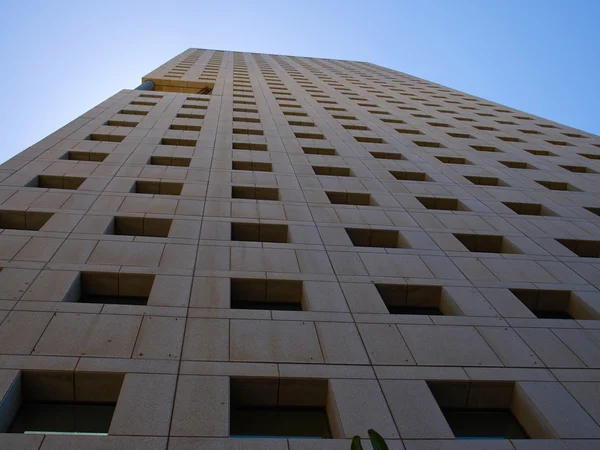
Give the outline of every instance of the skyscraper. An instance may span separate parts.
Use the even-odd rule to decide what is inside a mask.
[[[599,448],[600,440],[600,137],[370,63],[194,49],[182,53],[146,76],[138,90],[125,89],[0,166],[0,432],[0,448],[13,450],[104,449],[160,450],[231,449],[308,450],[350,448],[348,438],[374,427],[394,450],[483,448],[460,439],[511,438],[485,448],[514,449]]]

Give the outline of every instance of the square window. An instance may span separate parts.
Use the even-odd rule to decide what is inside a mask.
[[[354,136],[355,140],[362,143],[364,143],[385,144],[386,143],[382,138],[370,136]]]
[[[331,429],[329,425],[329,415],[333,413],[328,410],[329,384],[327,380],[317,379],[257,378],[230,378],[230,436],[241,437],[263,437],[327,439],[332,437]]]
[[[492,235],[466,234],[453,234],[470,252],[499,253],[504,253],[517,254],[521,253],[516,246],[515,246],[502,236]]]
[[[60,158],[62,159],[72,160],[79,161],[84,161],[101,162],[105,160],[109,153],[90,152],[76,151],[69,151]]]
[[[22,371],[11,387],[8,395],[1,401],[0,407],[9,414],[5,419],[11,421],[7,433],[36,434],[73,434],[108,435],[109,430],[124,376],[123,374],[98,373],[98,374],[87,373],[85,382],[78,381],[78,375],[71,372],[62,372]]]
[[[501,164],[502,164],[507,167],[515,169],[536,169],[535,167],[525,162],[519,161],[497,161]]]
[[[396,180],[405,181],[433,181],[427,174],[422,172],[402,171],[390,171],[390,173]]]
[[[231,241],[273,242],[280,243],[288,243],[288,226],[284,224],[271,224],[261,223],[239,222],[231,222]]]
[[[183,187],[183,183],[169,182],[161,181],[157,181],[137,180],[133,187],[133,192],[138,193],[148,194],[165,195],[180,195]]]
[[[166,156],[151,156],[149,163],[152,165],[170,166],[181,167],[189,167],[191,162],[191,158],[176,157]]]
[[[461,157],[441,156],[435,156],[435,158],[444,163],[449,164],[460,164],[464,165],[471,164],[470,161],[466,160],[466,159]]]
[[[548,181],[543,180],[541,181],[535,180],[535,182],[543,186],[548,189],[552,190],[565,191],[579,191],[581,190],[566,182]]]
[[[585,209],[594,214],[598,216],[600,216],[600,207],[584,207]]]
[[[303,311],[303,282],[299,280],[251,279],[245,279],[235,278],[230,280],[230,308],[235,309],[270,310]]]
[[[539,156],[556,156],[556,155],[546,150],[524,150],[527,152],[534,155]]]
[[[397,132],[403,134],[422,134],[419,130],[413,129],[396,129]]]
[[[62,176],[44,175],[39,175],[25,185],[28,187],[37,187],[51,189],[55,189],[76,190],[81,186],[86,179],[79,177]]]
[[[559,167],[560,167],[574,173],[597,173],[597,172],[585,166],[565,165],[559,165]]]
[[[483,152],[501,152],[496,147],[490,146],[474,145],[469,146],[475,150]]]
[[[479,439],[483,440],[498,439],[529,439],[528,435],[517,419],[512,413],[514,382],[429,381],[428,385],[450,428],[457,439]]]
[[[53,213],[19,210],[0,210],[0,228],[7,229],[24,230],[39,231],[53,215]]]
[[[375,205],[371,198],[371,194],[367,193],[343,192],[331,191],[325,191],[326,194],[329,200],[332,204],[340,204],[351,205],[364,206]]]
[[[431,148],[443,148],[443,147],[440,143],[431,141],[413,141],[414,144],[420,147]]]
[[[249,161],[232,161],[232,170],[256,171],[267,172],[272,172],[272,163],[261,162]]]
[[[350,168],[344,167],[322,166],[312,166],[313,171],[316,175],[339,176],[348,177],[352,176]]]
[[[137,216],[130,217],[122,216],[115,216],[111,225],[107,230],[106,234],[134,236],[163,237],[167,237],[172,223],[172,219]]]
[[[406,248],[402,241],[401,243],[399,232],[395,230],[377,229],[363,228],[344,228],[353,245],[360,247],[396,248]]]
[[[302,147],[302,151],[303,150],[305,154],[320,155],[325,155],[334,156],[337,154],[336,153],[335,149],[331,148],[308,147]]]
[[[76,301],[82,303],[129,305],[135,305],[142,306],[147,304],[154,280],[154,275],[137,273],[95,272],[81,272],[79,279],[79,289]]]
[[[583,302],[573,298],[574,296],[571,291],[567,290],[522,289],[510,289],[511,293],[517,297],[529,310],[539,318],[552,319],[577,319],[581,320],[590,319],[598,319],[595,315],[586,313],[590,308],[582,308]]]
[[[579,154],[579,155],[589,159],[596,160],[600,160],[600,154]]]
[[[267,144],[263,144],[247,142],[233,142],[232,145],[232,149],[237,150],[263,151],[267,151]]]
[[[557,243],[558,242],[574,253],[579,257],[600,258],[600,241],[585,240],[567,239],[556,239]]]
[[[523,142],[522,140],[516,137],[506,136],[498,136],[497,138],[505,142]]]
[[[556,214],[552,211],[546,207],[540,204],[529,203],[507,202],[503,202],[503,204],[518,214],[523,215],[548,216],[556,216]]]
[[[464,211],[471,211],[463,203],[458,200],[453,198],[435,197],[415,197],[425,208],[435,210],[441,210]]]
[[[443,315],[440,308],[442,301],[442,286],[391,284],[374,284],[377,290],[385,304],[390,314],[423,315]]]
[[[465,133],[448,133],[447,132],[448,136],[455,138],[460,138],[465,139],[472,138],[474,137],[470,135]]]
[[[232,186],[232,198],[241,199],[268,200],[275,201],[279,200],[279,190],[276,188],[261,187],[251,186]]]
[[[379,159],[400,160],[401,160],[405,159],[401,153],[391,152],[369,152],[374,158]]]

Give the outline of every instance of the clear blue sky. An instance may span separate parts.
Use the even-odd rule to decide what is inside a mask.
[[[128,1],[5,1],[0,1],[0,81],[3,88],[0,112],[0,162],[31,145],[123,88],[133,88],[139,84],[141,77],[185,49],[193,47],[347,59],[371,62],[411,74],[593,133],[600,134],[600,0],[488,0],[288,1]]]

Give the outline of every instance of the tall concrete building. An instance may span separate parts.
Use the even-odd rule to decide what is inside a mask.
[[[0,166],[0,448],[10,450],[235,450],[349,450],[351,437],[376,429],[393,449],[600,449],[600,137],[370,63],[194,49],[185,51],[143,78],[143,89],[123,90]]]

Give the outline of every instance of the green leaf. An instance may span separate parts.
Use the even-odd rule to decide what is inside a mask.
[[[352,440],[351,449],[352,450],[363,450],[363,448],[361,444],[360,437],[358,436],[354,436]]]
[[[369,428],[368,433],[368,434],[370,438],[372,446],[373,446],[373,450],[390,450],[385,442],[385,440],[374,430]]]

